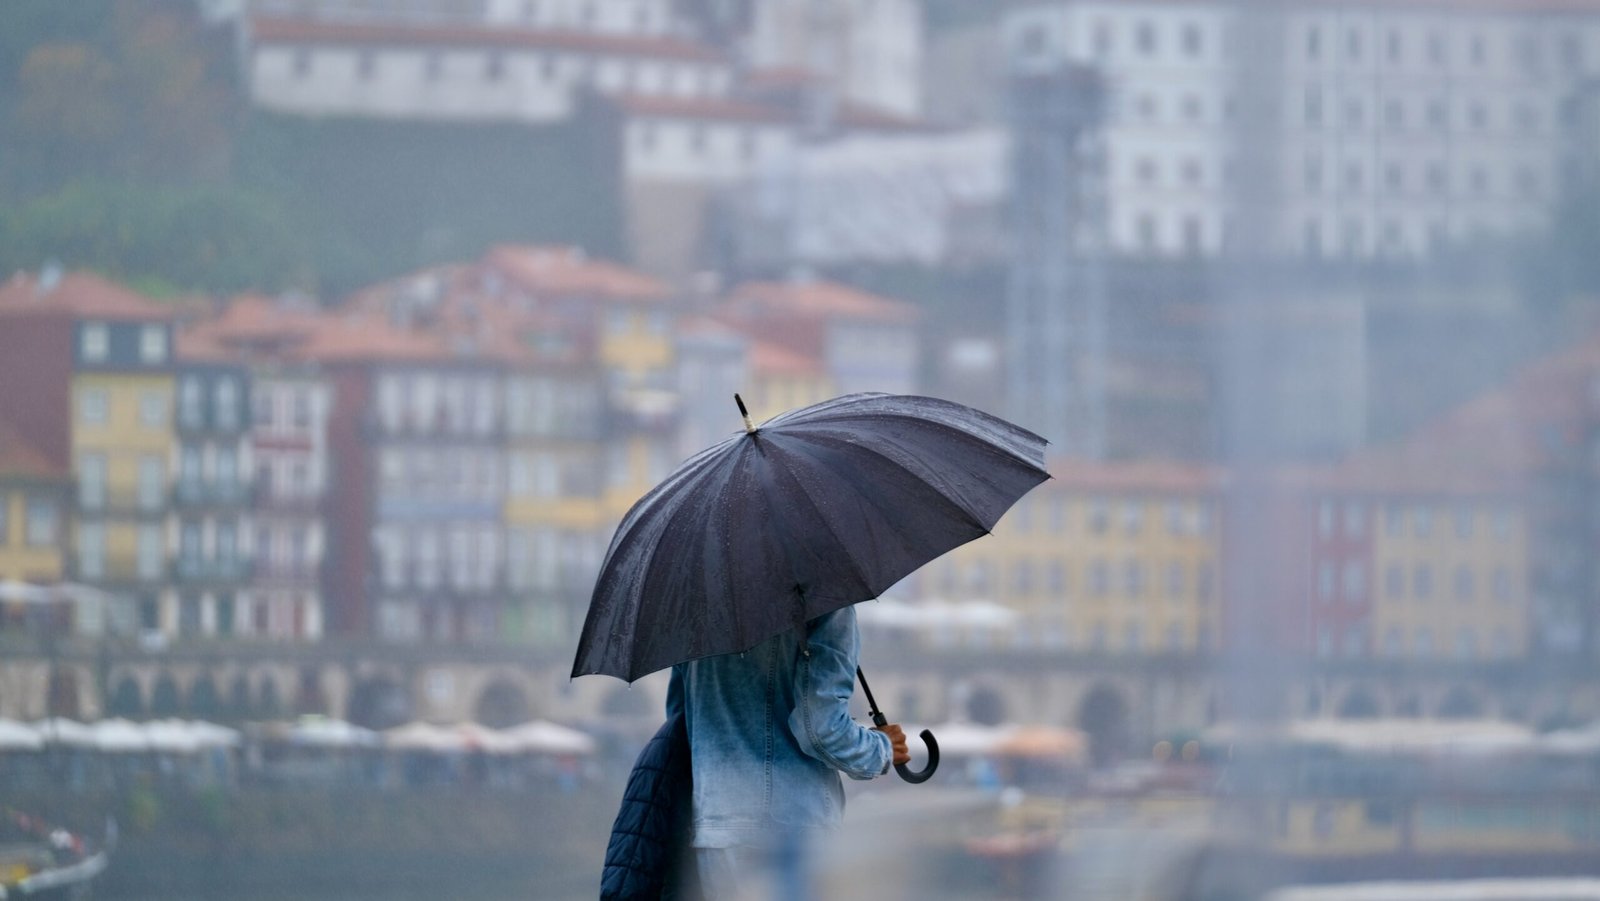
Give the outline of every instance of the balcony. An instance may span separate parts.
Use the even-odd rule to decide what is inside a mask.
[[[181,557],[177,561],[175,567],[178,580],[186,584],[240,583],[247,580],[252,576],[253,568],[250,561],[235,559],[230,560]]]

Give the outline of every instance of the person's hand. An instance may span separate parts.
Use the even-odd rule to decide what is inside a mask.
[[[906,738],[902,729],[898,724],[887,724],[880,727],[874,727],[875,731],[879,731],[888,735],[891,741],[893,756],[893,765],[899,765],[908,764],[911,759]]]

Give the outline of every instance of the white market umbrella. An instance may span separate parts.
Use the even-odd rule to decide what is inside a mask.
[[[116,718],[96,722],[91,727],[94,734],[94,747],[105,753],[132,753],[150,750],[150,741],[144,729],[137,724],[125,719]]]
[[[936,728],[941,754],[948,757],[984,756],[989,754],[1016,731],[1017,727],[1013,725],[990,726],[971,722],[949,722]]]
[[[0,601],[32,604],[49,602],[52,598],[51,592],[46,588],[14,579],[7,579],[0,582]]]
[[[204,747],[235,747],[239,745],[242,739],[238,730],[201,720],[194,720],[187,723],[189,729]]]
[[[0,751],[39,750],[44,746],[44,740],[33,728],[19,721],[0,718]]]
[[[465,743],[468,749],[477,750],[490,754],[512,754],[522,750],[520,741],[506,732],[490,728],[473,722],[457,725],[455,732]]]
[[[518,749],[525,752],[556,754],[589,754],[595,750],[595,741],[585,733],[544,720],[535,720],[507,730],[507,734],[517,742]]]
[[[143,728],[151,750],[164,753],[187,754],[198,752],[202,746],[199,736],[191,729],[188,723],[177,719],[169,719],[146,723]]]
[[[342,720],[322,717],[303,717],[288,728],[287,737],[291,743],[302,746],[332,748],[369,747],[378,745],[381,740],[378,733]]]
[[[85,748],[92,748],[96,746],[96,733],[92,727],[74,720],[58,717],[33,721],[30,725],[46,744]]]
[[[466,750],[466,740],[451,729],[419,721],[414,721],[383,732],[383,744],[392,750],[444,753]]]

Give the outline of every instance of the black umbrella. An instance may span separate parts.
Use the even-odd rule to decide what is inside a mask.
[[[745,415],[745,430],[692,457],[630,509],[613,538],[594,588],[572,675],[608,674],[630,681],[681,661],[743,651],[833,610],[874,598],[923,564],[987,532],[1023,494],[1049,477],[1043,466],[1044,438],[992,416],[950,401],[918,396],[855,393],[777,416],[756,429]]]

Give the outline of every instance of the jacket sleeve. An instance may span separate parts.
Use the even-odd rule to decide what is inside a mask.
[[[848,705],[854,689],[859,647],[859,638],[853,608],[847,607],[810,622],[796,670],[795,707],[789,718],[789,727],[804,752],[855,779],[870,779],[887,772],[892,756],[889,736],[852,721]]]

